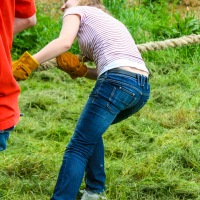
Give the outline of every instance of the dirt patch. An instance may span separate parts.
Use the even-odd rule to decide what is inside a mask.
[[[186,6],[196,7],[200,6],[200,1],[198,0],[183,0],[183,3],[182,4]]]
[[[174,7],[174,5],[169,5],[169,8],[170,6],[173,12],[176,11],[180,11],[180,13],[181,13],[183,17],[187,14],[194,14],[199,20],[200,18],[200,0],[182,0],[182,3],[177,5],[177,6]],[[141,4],[141,0],[127,0],[127,4],[130,6],[137,6]]]
[[[36,4],[38,3],[42,3],[49,4],[54,3],[62,5],[63,0],[35,0]]]
[[[176,7],[176,10],[181,12],[179,13],[183,13],[182,14],[183,17],[188,14],[191,14],[196,16],[196,18],[200,19],[200,6],[192,6],[180,5]]]

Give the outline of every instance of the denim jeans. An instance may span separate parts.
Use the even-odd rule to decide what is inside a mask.
[[[110,70],[99,77],[79,118],[73,135],[65,151],[57,182],[55,187],[53,196],[50,200],[75,200],[85,173],[85,182],[87,189],[97,193],[102,193],[105,189],[105,183],[106,177],[104,169],[104,147],[102,137],[103,133],[107,130],[110,125],[117,123],[127,118],[139,110],[145,105],[149,98],[150,92],[150,86],[146,77],[128,72],[128,74],[123,70],[116,72],[116,70]]]
[[[2,151],[6,149],[7,145],[7,140],[9,139],[10,133],[14,128],[14,126],[5,130],[0,130],[0,151]]]

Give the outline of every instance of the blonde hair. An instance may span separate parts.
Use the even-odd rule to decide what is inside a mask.
[[[89,6],[96,7],[102,10],[103,10],[103,11],[108,13],[108,9],[107,11],[104,5],[103,6],[102,0],[78,0],[77,4],[75,5],[78,6]]]

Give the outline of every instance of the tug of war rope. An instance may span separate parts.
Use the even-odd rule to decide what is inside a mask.
[[[192,34],[191,35],[173,39],[169,39],[162,41],[149,42],[147,43],[137,45],[138,48],[141,53],[144,52],[151,51],[162,50],[170,47],[174,48],[175,47],[193,44],[200,44],[200,35]],[[57,66],[56,59],[54,58],[40,65],[35,71],[42,71],[46,70],[51,69]],[[80,55],[76,55],[78,56],[80,60],[82,60],[82,56]]]

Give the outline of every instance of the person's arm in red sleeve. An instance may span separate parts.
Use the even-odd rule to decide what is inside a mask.
[[[36,15],[36,8],[34,0],[16,0],[15,13],[14,30],[14,34],[16,34],[22,31],[35,25],[36,25],[37,20]]]

